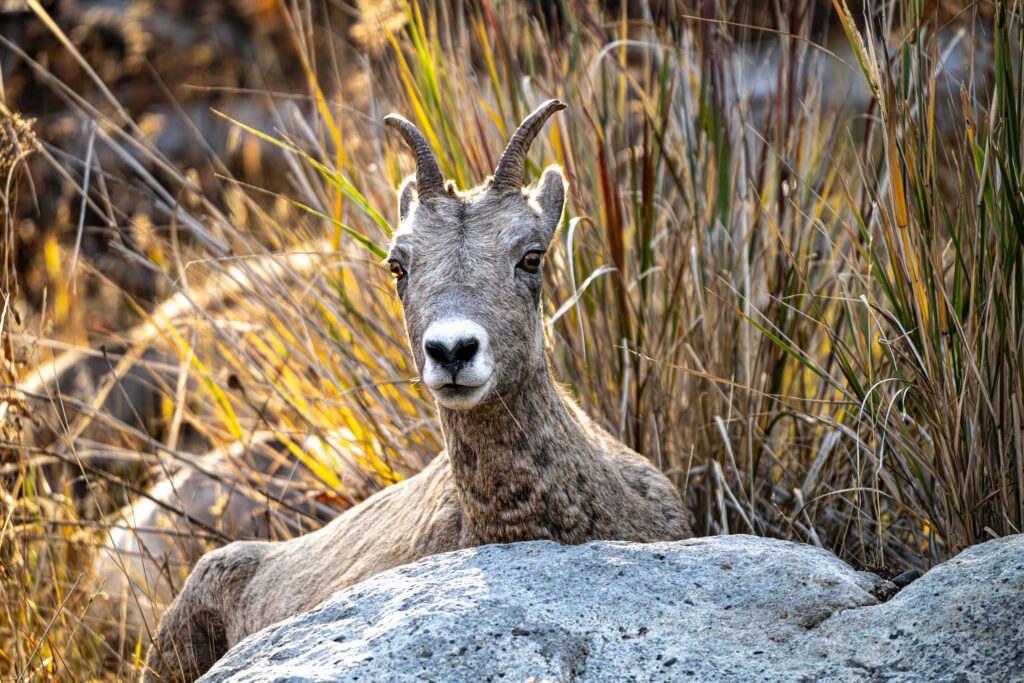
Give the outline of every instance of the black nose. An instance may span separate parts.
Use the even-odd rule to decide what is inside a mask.
[[[452,344],[447,340],[429,340],[424,343],[424,347],[429,357],[443,367],[450,370],[459,368],[473,359],[479,348],[479,341],[473,337],[466,337],[455,340]]]

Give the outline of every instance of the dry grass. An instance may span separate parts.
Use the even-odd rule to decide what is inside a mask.
[[[185,432],[213,446],[246,439],[257,430],[329,436],[330,448],[292,454],[305,465],[297,485],[308,495],[343,507],[422,466],[442,444],[432,405],[414,383],[396,299],[380,261],[394,214],[394,188],[411,167],[407,154],[379,123],[388,110],[404,112],[432,140],[447,174],[466,186],[488,175],[511,129],[540,100],[560,96],[570,104],[533,146],[528,172],[556,160],[572,178],[567,221],[547,265],[549,340],[557,373],[591,414],[663,468],[684,491],[698,534],[755,533],[813,543],[863,565],[927,566],[989,537],[1020,532],[1024,519],[1024,466],[1021,461],[1024,195],[1022,191],[1022,20],[1018,3],[971,5],[950,15],[942,2],[869,3],[869,21],[844,8],[799,4],[769,32],[741,26],[751,18],[669,7],[666,22],[599,12],[585,3],[564,3],[553,27],[515,3],[480,2],[456,11],[444,3],[382,8],[386,32],[353,31],[369,40],[362,60],[349,51],[319,51],[309,7],[281,10],[305,66],[300,97],[271,97],[274,125],[256,128],[237,120],[239,134],[284,168],[282,187],[262,191],[221,165],[216,198],[152,146],[115,101],[93,104],[64,93],[79,118],[96,121],[96,149],[146,161],[114,177],[45,145],[41,153],[93,202],[93,215],[148,235],[143,247],[115,251],[177,298],[159,309],[136,306],[139,326],[110,336],[135,355],[159,351],[164,402],[158,424],[111,414],[100,395],[68,412],[27,409],[57,437],[44,447],[18,429],[15,393],[8,397],[0,586],[0,675],[74,679],[132,676],[148,637],[89,607],[101,596],[91,573],[98,546],[121,519],[110,515],[141,481],[138,474],[196,464]],[[79,259],[71,241],[53,246],[53,284],[35,330],[7,315],[3,321],[6,361],[36,359],[21,372],[23,384],[46,370],[54,340],[80,338],[72,312],[86,301],[72,282],[103,280]],[[124,214],[107,196],[116,181],[151,199],[153,217]],[[137,467],[109,472],[94,462],[96,426]],[[773,56],[737,62],[755,35]],[[834,78],[854,83],[844,106],[837,106]],[[964,51],[977,68],[957,72],[950,63]],[[828,40],[823,14],[848,31]]]

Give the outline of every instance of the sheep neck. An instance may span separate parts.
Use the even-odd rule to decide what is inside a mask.
[[[600,507],[591,492],[591,484],[607,478],[601,458],[597,457],[592,430],[568,404],[568,400],[556,386],[548,369],[544,366],[520,391],[469,411],[439,409],[453,474],[464,516],[464,534],[469,543],[478,544],[550,539],[565,543],[583,542],[591,537]]]

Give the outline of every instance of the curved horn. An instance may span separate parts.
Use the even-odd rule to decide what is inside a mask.
[[[522,186],[526,155],[533,141],[549,117],[558,111],[565,109],[567,105],[559,100],[552,99],[542,104],[522,122],[511,138],[500,159],[493,176],[491,189],[502,192],[509,191],[519,192]]]
[[[445,194],[444,181],[437,159],[428,142],[416,127],[402,116],[395,114],[390,114],[384,118],[384,123],[398,132],[414,153],[416,162],[416,196],[421,200],[432,196]]]

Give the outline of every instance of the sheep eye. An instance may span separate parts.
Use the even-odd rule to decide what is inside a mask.
[[[406,274],[404,267],[396,260],[393,259],[388,262],[391,274],[397,280],[401,280]]]
[[[533,251],[526,254],[519,263],[518,266],[527,272],[532,273],[536,273],[539,271],[543,258],[543,252]]]

